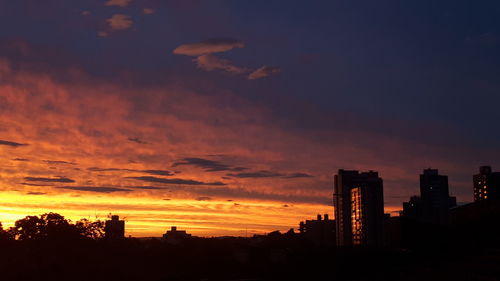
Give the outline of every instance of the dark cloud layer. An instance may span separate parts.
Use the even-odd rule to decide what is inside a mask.
[[[45,195],[48,193],[40,192],[28,192],[25,194],[30,195]]]
[[[314,176],[304,173],[297,172],[299,173],[295,173],[288,175],[286,175],[285,178],[309,178]]]
[[[286,176],[283,174],[269,171],[265,171],[263,170],[261,171],[252,172],[240,173],[231,173],[227,174],[227,176],[241,178],[266,178],[281,177]]]
[[[141,139],[141,138],[136,137],[134,138],[128,138],[129,141],[134,142],[140,144],[149,144],[149,143]]]
[[[89,167],[91,168],[87,168],[87,170],[95,172],[137,172],[150,174],[155,175],[170,176],[174,175],[174,173],[170,171],[166,170],[152,170],[154,169],[148,170],[127,169],[119,168],[109,168]]]
[[[42,177],[26,177],[24,178],[26,181],[35,182],[41,182],[60,183],[74,183],[75,181],[69,178],[63,177],[50,178]]]
[[[12,147],[16,147],[25,146],[28,144],[19,143],[10,141],[3,140],[0,140],[0,145],[8,146]]]
[[[61,186],[56,188],[63,189],[79,191],[93,192],[102,193],[123,192],[131,191],[132,190],[115,187],[111,187],[91,186]]]
[[[248,169],[248,168],[241,167],[237,167],[222,163],[221,162],[207,159],[199,158],[184,158],[179,161],[174,163],[171,167],[184,166],[192,166],[204,169],[204,170],[209,172],[228,171],[242,171]]]
[[[172,179],[161,178],[149,176],[143,176],[139,177],[127,177],[128,179],[132,179],[141,181],[157,183],[171,184],[188,185],[206,185],[221,186],[225,185],[224,183],[220,182],[204,182],[193,180],[180,179],[176,178]]]
[[[72,162],[65,161],[59,160],[44,160],[42,161],[48,164],[54,165],[61,164],[76,165],[76,163]]]

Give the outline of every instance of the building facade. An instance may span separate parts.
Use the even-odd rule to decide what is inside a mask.
[[[493,199],[500,200],[500,172],[492,172],[492,168],[489,166],[481,166],[479,174],[473,175],[474,197],[474,201],[476,202],[484,200]]]
[[[379,177],[377,172],[371,171],[367,172],[351,171],[340,169],[334,179],[334,198],[336,229],[336,238],[338,246],[364,245],[379,246],[383,244],[384,207],[383,190],[383,180]]]

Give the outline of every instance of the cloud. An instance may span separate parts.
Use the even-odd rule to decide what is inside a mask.
[[[97,33],[99,37],[108,37],[109,35],[109,33],[105,31],[100,31]]]
[[[27,146],[27,144],[20,143],[9,141],[4,140],[0,140],[0,145],[9,146],[14,147]]]
[[[138,189],[154,190],[158,190],[165,189],[165,187],[151,186],[126,186],[127,188]]]
[[[284,176],[284,178],[310,178],[314,176],[304,173],[295,173],[288,175]]]
[[[93,167],[89,167],[91,168],[87,168],[87,170],[96,172],[100,172],[117,171],[135,171],[133,170],[128,169],[114,168],[105,168]]]
[[[262,78],[281,72],[281,68],[274,66],[264,66],[254,71],[248,75],[248,79],[251,80],[253,80]]]
[[[79,191],[80,191],[103,193],[122,192],[127,192],[132,190],[114,187],[91,186],[61,186],[56,188],[63,189]]]
[[[249,69],[242,67],[236,66],[229,60],[220,58],[212,54],[206,54],[197,57],[193,60],[197,63],[198,68],[208,71],[218,70],[222,70],[228,72],[236,74],[241,74],[249,71]]]
[[[139,180],[141,181],[159,183],[169,184],[190,185],[206,185],[221,186],[225,185],[224,183],[220,182],[203,182],[194,180],[176,179],[178,178],[170,179],[160,178],[156,177],[146,176],[142,176],[140,177],[126,177],[129,179]]]
[[[91,168],[87,168],[87,170],[95,172],[139,172],[156,175],[170,176],[174,175],[174,173],[170,171],[166,170],[143,170],[133,169],[113,168],[109,168],[89,167]]]
[[[133,23],[134,23],[130,16],[123,14],[115,14],[110,18],[105,21],[109,24],[109,26],[112,31],[125,30],[126,30],[132,27]]]
[[[269,171],[259,171],[255,172],[240,173],[232,174],[227,174],[227,176],[241,178],[264,178],[279,177],[283,177],[284,175],[282,174]]]
[[[15,161],[28,162],[31,160],[24,158],[15,158],[11,160]]]
[[[240,40],[219,38],[220,39],[211,39],[195,43],[190,43],[181,45],[172,51],[174,54],[178,55],[199,56],[209,54],[222,52],[226,52],[236,48],[244,48],[245,44]]]
[[[142,170],[142,172],[150,174],[156,175],[171,176],[175,174],[170,171],[164,170]]]
[[[234,39],[209,39],[202,42],[182,44],[172,51],[174,54],[179,55],[195,56],[196,58],[192,61],[196,62],[198,68],[208,71],[220,70],[235,74],[243,74],[251,71],[251,69],[234,65],[232,61],[215,56],[214,53],[226,52],[236,48],[243,48],[246,46],[242,41]],[[250,73],[247,77],[248,80],[253,80],[262,78],[281,72],[281,68],[274,66],[262,66],[262,67]]]
[[[40,192],[28,192],[25,194],[30,195],[45,195],[48,193]]]
[[[212,199],[211,197],[203,196],[195,198],[195,200],[200,201],[211,201]]]
[[[30,186],[45,187],[50,186],[54,186],[51,184],[42,184],[26,183],[20,183],[21,185]]]
[[[189,166],[193,166],[198,167],[204,169],[209,172],[226,171],[242,171],[247,169],[248,168],[240,167],[234,167],[226,164],[220,163],[222,162],[207,159],[199,158],[183,158],[181,162],[176,162],[171,166],[173,167],[186,165]]]
[[[92,13],[90,11],[86,10],[85,10],[81,12],[81,15],[86,16],[90,15]]]
[[[128,138],[129,141],[134,142],[140,144],[149,144],[148,142],[144,141],[141,139],[137,137],[135,138]]]
[[[105,3],[106,6],[112,6],[125,7],[129,5],[132,0],[110,0]]]
[[[57,160],[44,160],[42,161],[48,164],[54,165],[61,164],[76,165],[76,163],[72,162]]]
[[[154,9],[150,8],[144,8],[143,10],[143,14],[148,15],[153,14],[155,12]]]
[[[69,178],[63,177],[52,178],[38,177],[26,177],[24,178],[26,181],[35,182],[46,182],[57,183],[55,182],[62,183],[74,183],[75,181]]]

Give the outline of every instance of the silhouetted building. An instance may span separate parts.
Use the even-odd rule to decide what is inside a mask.
[[[377,172],[372,171],[360,173],[357,171],[349,171],[340,169],[334,179],[334,197],[336,228],[336,238],[338,246],[363,245],[374,245],[381,246],[384,240],[383,233],[384,216],[383,181],[379,176]]]
[[[115,215],[111,216],[111,220],[107,220],[105,223],[105,237],[108,238],[115,239],[120,238],[124,238],[125,228],[125,221],[119,219],[119,216]]]
[[[409,218],[418,219],[422,218],[423,214],[423,209],[422,211],[423,206],[422,201],[420,196],[411,196],[409,202],[404,202],[403,205],[403,210],[400,215]]]
[[[440,224],[447,223],[449,219],[449,209],[456,206],[456,197],[449,197],[448,177],[445,175],[439,175],[438,169],[425,169],[420,176],[420,188],[423,216],[424,221],[427,222]]]
[[[456,198],[449,196],[448,176],[444,175],[440,175],[437,169],[425,169],[420,176],[420,197],[416,196],[411,197],[409,202],[404,202],[402,216],[418,220],[424,222],[436,224],[446,224],[449,220],[449,209],[456,206]]]
[[[307,220],[304,222],[300,222],[299,229],[300,235],[306,239],[315,243],[319,245],[336,245],[335,229],[336,227],[335,220],[330,220],[328,214],[324,214],[323,220],[320,214],[317,215],[317,220]]]
[[[179,243],[181,240],[192,237],[192,235],[183,230],[177,230],[177,228],[176,226],[172,226],[170,231],[169,229],[163,236],[163,238],[167,240],[167,242],[174,243]]]
[[[500,199],[500,172],[492,172],[492,168],[489,166],[480,166],[480,173],[473,176],[474,194],[474,200],[475,202],[483,200],[494,199]]]

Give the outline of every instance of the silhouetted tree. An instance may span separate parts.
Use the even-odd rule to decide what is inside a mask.
[[[10,231],[13,236],[19,240],[57,239],[72,239],[82,237],[97,239],[103,236],[104,223],[100,221],[93,222],[83,219],[74,224],[73,224],[62,215],[55,213],[47,213],[40,216],[28,216],[15,222],[15,226]]]
[[[43,237],[44,229],[44,223],[42,219],[37,216],[28,216],[24,218],[16,221],[14,226],[9,231],[16,239],[21,240],[30,240],[39,239]]]
[[[105,224],[104,222],[99,220],[95,221],[90,221],[87,219],[81,219],[80,221],[76,222],[75,226],[80,234],[81,235],[88,238],[97,239],[103,238],[105,233],[104,230]]]
[[[1,222],[0,223],[0,241],[9,240],[12,238],[9,232],[3,229],[3,226]]]

